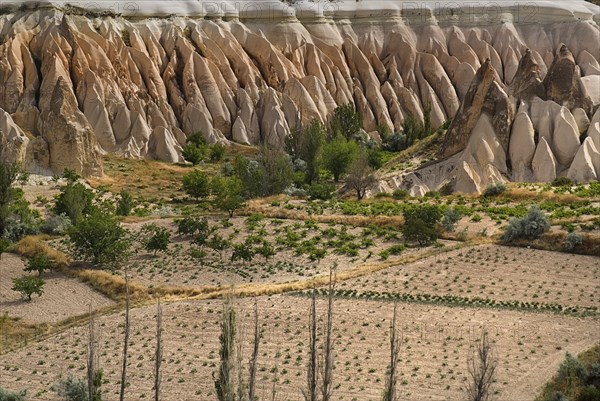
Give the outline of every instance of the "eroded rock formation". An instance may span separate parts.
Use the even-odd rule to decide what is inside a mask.
[[[451,182],[466,191],[477,190],[496,179],[536,179],[532,164],[543,137],[556,161],[558,174],[565,174],[573,161],[585,164],[600,131],[598,118],[593,115],[600,93],[593,85],[600,84],[600,57],[597,7],[576,0],[567,6],[545,8],[536,26],[502,19],[465,23],[442,8],[407,9],[399,2],[340,1],[330,4],[297,1],[291,8],[283,3],[256,3],[254,7],[237,9],[235,2],[148,2],[141,3],[145,8],[133,10],[133,20],[110,14],[95,15],[65,5],[47,4],[33,8],[4,7],[0,17],[0,153],[3,159],[19,160],[40,171],[59,173],[68,166],[85,175],[101,173],[100,155],[106,151],[133,157],[181,161],[181,148],[189,136],[201,130],[209,143],[267,144],[281,148],[291,129],[315,118],[325,123],[336,106],[352,102],[361,113],[364,131],[372,134],[380,124],[399,131],[406,116],[422,119],[425,106],[430,105],[433,127],[454,119],[439,156],[457,163],[426,174],[418,172],[412,177],[418,192]],[[592,139],[583,152],[574,138],[586,130]],[[404,185],[398,176],[388,186]],[[572,172],[575,177],[588,177],[592,174]]]

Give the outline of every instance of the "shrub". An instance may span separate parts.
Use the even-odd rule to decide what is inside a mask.
[[[184,159],[194,165],[198,165],[202,161],[204,160],[205,155],[204,153],[205,151],[203,147],[199,147],[193,144],[186,144],[182,150],[182,155]]]
[[[483,195],[486,197],[491,197],[499,195],[507,191],[506,185],[502,182],[496,182],[498,183],[493,183],[488,185],[484,191]]]
[[[215,177],[212,181],[212,191],[214,196],[213,205],[217,208],[228,213],[230,217],[233,217],[234,212],[245,204],[242,196],[243,190],[243,185],[241,181],[238,177]]]
[[[209,224],[207,218],[202,218],[190,216],[185,216],[185,217],[177,221],[178,228],[177,233],[183,235],[195,235],[201,232],[209,232]]]
[[[380,252],[380,256],[383,260],[387,260],[391,254],[396,256],[399,255],[404,251],[405,247],[401,244],[397,244],[390,247]]]
[[[61,380],[57,383],[51,388],[59,397],[63,398],[67,401],[88,401],[88,389],[87,382],[81,379],[70,376],[66,379]]]
[[[578,234],[574,232],[570,232],[566,235],[565,242],[565,249],[569,251],[572,251],[583,243],[582,237]]]
[[[0,260],[2,255],[2,254],[6,252],[7,251],[11,244],[11,242],[5,238],[4,237],[0,237]]]
[[[118,198],[116,210],[116,214],[120,216],[129,216],[134,208],[134,201],[132,196],[127,190],[122,190],[119,194],[119,198]]]
[[[214,144],[210,149],[210,159],[212,162],[216,162],[220,161],[223,157],[225,153],[225,146],[221,144]]]
[[[43,293],[43,287],[45,282],[42,278],[33,276],[25,276],[13,279],[13,285],[12,290],[18,292],[30,302],[33,294],[37,294],[40,297]]]
[[[22,390],[18,392],[14,392],[6,389],[0,388],[0,401],[25,401],[26,394],[26,390]]]
[[[575,399],[575,401],[596,401],[600,400],[600,389],[597,388],[591,385],[590,386],[584,387],[580,392]]]
[[[422,204],[420,205],[413,205],[409,207],[403,212],[404,220],[401,230],[405,238],[409,241],[416,241],[421,246],[431,244],[437,240],[437,234],[436,227],[442,216],[442,211],[437,205]]]
[[[360,135],[362,123],[360,114],[357,112],[353,103],[349,103],[347,104],[338,106],[334,110],[329,125],[328,133],[330,138],[334,138],[338,136],[342,136],[349,140],[352,139],[358,139]]]
[[[532,206],[528,211],[527,216],[520,218],[515,218],[511,220],[501,239],[505,242],[510,242],[514,240],[523,238],[528,239],[533,239],[537,238],[550,229],[550,224],[542,211],[536,206]]]
[[[409,192],[407,190],[398,188],[399,189],[395,189],[392,194],[392,197],[397,200],[401,200],[406,198],[410,196]]]
[[[183,189],[186,194],[198,200],[201,198],[204,198],[208,196],[210,192],[209,178],[207,174],[199,170],[194,170],[187,174],[183,178]]]
[[[383,166],[384,162],[383,154],[381,150],[377,148],[373,147],[375,148],[370,148],[367,152],[369,165],[375,170],[379,169]]]
[[[366,194],[366,192],[376,181],[373,170],[369,165],[366,153],[363,151],[358,155],[349,168],[348,176],[346,180],[347,186],[355,191],[357,196],[357,200],[361,200]]]
[[[286,139],[286,145],[288,152],[296,159],[303,160],[306,164],[305,177],[308,184],[318,179],[321,161],[321,153],[325,137],[325,130],[322,124],[318,120],[314,120],[305,127],[294,130]]]
[[[448,232],[454,232],[456,223],[462,218],[461,214],[454,208],[448,208],[444,213],[443,217],[441,222],[444,229]]]
[[[332,199],[335,195],[336,188],[334,184],[324,183],[314,183],[309,186],[308,193],[310,199],[317,200],[327,200]]]
[[[231,261],[244,260],[242,261],[248,262],[252,260],[255,254],[254,250],[247,240],[245,243],[237,244],[233,245],[233,251],[231,257]]]
[[[143,238],[143,245],[146,250],[150,252],[154,252],[155,256],[158,251],[165,252],[168,250],[171,235],[168,229],[164,227],[161,227],[153,223],[147,224],[142,227],[140,232]]]
[[[93,203],[94,195],[92,191],[84,186],[83,184],[75,182],[69,182],[67,185],[62,187],[55,203],[54,211],[56,215],[64,214],[68,216],[73,224],[78,223],[82,218],[90,213],[93,207]]]
[[[69,235],[72,246],[72,254],[80,260],[89,261],[97,265],[103,263],[111,264],[120,261],[125,255],[130,245],[127,231],[121,227],[118,221],[113,217],[105,213],[99,211],[95,211],[79,223],[73,226],[69,231]]]
[[[566,177],[557,177],[552,181],[551,186],[553,187],[572,186],[575,184],[570,178]]]
[[[65,213],[60,215],[52,215],[47,218],[42,228],[42,232],[51,235],[62,235],[66,234],[71,226],[71,220]]]

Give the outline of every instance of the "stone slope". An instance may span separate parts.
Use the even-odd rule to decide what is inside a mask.
[[[325,123],[336,106],[352,101],[361,113],[365,132],[372,132],[381,124],[399,130],[408,114],[422,119],[424,105],[431,104],[434,127],[464,112],[465,104],[475,105],[462,128],[460,140],[446,151],[446,157],[468,147],[468,135],[476,127],[487,140],[498,139],[498,149],[509,152],[510,128],[516,109],[510,99],[536,97],[536,85],[552,86],[547,101],[571,101],[553,123],[570,130],[576,122],[594,121],[592,110],[600,94],[583,95],[600,82],[598,8],[577,0],[561,7],[554,2],[540,2],[537,9],[452,9],[454,3],[424,2],[419,10],[399,2],[367,1],[313,2],[299,1],[291,7],[279,2],[259,2],[253,7],[226,2],[141,1],[137,9],[119,9],[121,16],[78,10],[64,4],[48,3],[33,9],[5,6],[0,12],[0,157],[23,161],[32,171],[60,173],[66,167],[87,175],[102,173],[99,155],[105,152],[179,162],[186,137],[202,130],[208,142],[283,145],[290,130],[315,118]],[[593,139],[580,153],[569,138],[547,136],[559,164],[595,156]],[[471,87],[478,70],[494,75],[489,88]],[[536,130],[547,130],[548,119],[537,120],[527,111]],[[553,62],[563,43],[570,52],[561,63]],[[561,78],[568,71],[576,72],[585,77],[568,82]],[[529,155],[525,153],[519,172],[527,178]],[[529,69],[533,62],[537,68],[533,78],[517,71]],[[590,176],[589,169],[576,168],[572,174]],[[502,165],[492,175],[511,173]],[[483,160],[480,156],[463,160],[467,164]],[[491,95],[483,100],[477,93],[482,91]],[[489,115],[489,121],[480,118],[481,111]],[[527,126],[522,116],[519,124]]]

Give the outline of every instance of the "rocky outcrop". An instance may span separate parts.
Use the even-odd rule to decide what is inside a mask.
[[[181,161],[181,149],[189,135],[202,131],[208,143],[266,144],[282,148],[291,129],[316,119],[326,124],[336,106],[353,103],[362,116],[362,128],[374,138],[378,125],[399,131],[409,115],[421,121],[427,108],[434,128],[453,119],[439,157],[471,164],[469,157],[489,162],[485,148],[475,149],[470,138],[482,127],[488,148],[503,150],[492,162],[505,158],[506,169],[495,166],[493,171],[477,167],[466,173],[476,187],[498,178],[527,177],[531,147],[530,129],[520,116],[516,129],[512,128],[516,106],[524,103],[535,132],[534,144],[545,138],[563,174],[579,150],[573,139],[573,129],[592,137],[597,128],[591,116],[600,99],[598,87],[600,50],[595,45],[600,39],[594,12],[580,0],[559,6],[540,5],[544,16],[537,25],[510,23],[460,26],[444,12],[445,2],[440,2],[441,13],[427,12],[427,24],[423,24],[422,15],[406,15],[400,3],[340,0],[324,11],[319,2],[297,1],[292,5],[255,3],[256,7],[233,8],[225,15],[209,1],[183,2],[174,0],[162,3],[143,1],[132,15],[127,7],[123,16],[85,16],[47,2],[24,10],[7,5],[0,20],[0,106],[29,140],[28,145],[15,145],[23,136],[3,133],[4,158],[31,160],[38,156],[37,168],[58,172],[67,166],[85,174],[100,174],[100,155],[109,151],[129,157]],[[445,165],[436,172],[445,175],[442,179],[420,176],[420,189],[457,182],[451,175],[459,169]],[[271,10],[267,19],[261,12],[262,5]],[[373,10],[394,16],[379,17]],[[514,156],[519,167],[511,165]]]

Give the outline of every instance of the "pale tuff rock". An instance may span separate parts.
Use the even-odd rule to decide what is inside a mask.
[[[600,164],[600,154],[594,144],[592,138],[587,137],[579,148],[567,173],[567,177],[578,183],[586,183],[592,180],[597,180],[599,172],[598,167]]]
[[[580,144],[577,124],[573,116],[567,108],[562,107],[559,113],[555,116],[554,123],[554,129],[552,137],[552,150],[559,164],[566,167],[569,166],[575,155]]]
[[[29,143],[29,139],[23,132],[14,122],[9,114],[0,108],[0,160],[4,160],[10,162],[22,163],[25,158],[27,148]]]
[[[534,127],[527,113],[521,109],[516,115],[512,128],[509,149],[509,154],[512,166],[512,170],[513,174],[512,179],[518,182],[529,181],[532,179],[531,164],[536,148],[534,140]]]
[[[541,138],[537,146],[535,154],[532,161],[532,168],[536,182],[550,182],[554,180],[557,175],[556,171],[557,167],[557,163],[550,147],[545,138]]]
[[[338,1],[332,16],[315,18],[314,10],[303,9],[312,2],[297,2],[289,9],[299,13],[267,19],[248,10],[241,18],[205,18],[204,1],[182,3],[174,0],[149,6],[152,10],[133,19],[68,15],[49,5],[0,18],[0,106],[31,140],[25,156],[13,147],[19,158],[27,157],[34,141],[39,168],[73,166],[82,172],[98,171],[98,153],[113,152],[129,157],[177,160],[187,137],[201,130],[209,143],[241,142],[256,145],[267,143],[281,148],[290,130],[313,119],[326,123],[335,107],[351,102],[361,114],[364,130],[374,135],[379,123],[399,131],[408,115],[422,121],[424,108],[429,104],[434,128],[450,118],[454,120],[441,153],[444,157],[462,154],[482,114],[487,115],[506,158],[511,159],[511,133],[523,131],[511,127],[516,103],[525,100],[533,127],[548,143],[561,164],[575,155],[572,127],[582,133],[600,99],[599,50],[595,44],[600,35],[589,9],[580,5],[551,7],[537,26],[506,22],[492,26],[453,26],[451,19],[435,24],[438,13],[431,14],[432,24],[400,23],[395,19],[382,22],[369,15],[376,9],[392,7],[399,14],[397,3]],[[445,167],[434,171],[441,179],[420,175],[419,193],[452,182],[457,168]],[[64,106],[71,112],[60,116],[52,114],[51,100],[60,79]],[[479,166],[470,175],[482,182],[495,174]],[[558,120],[562,105],[574,116],[575,124],[568,116]],[[593,142],[598,130],[593,120],[587,131]],[[60,128],[77,140],[66,146]],[[175,14],[188,17],[144,18]],[[68,92],[77,100],[67,102]],[[514,157],[527,160],[526,153]],[[519,175],[511,169],[506,176]],[[369,24],[357,23],[368,17]],[[571,166],[560,165],[561,172]],[[158,16],[153,7],[161,8]]]

